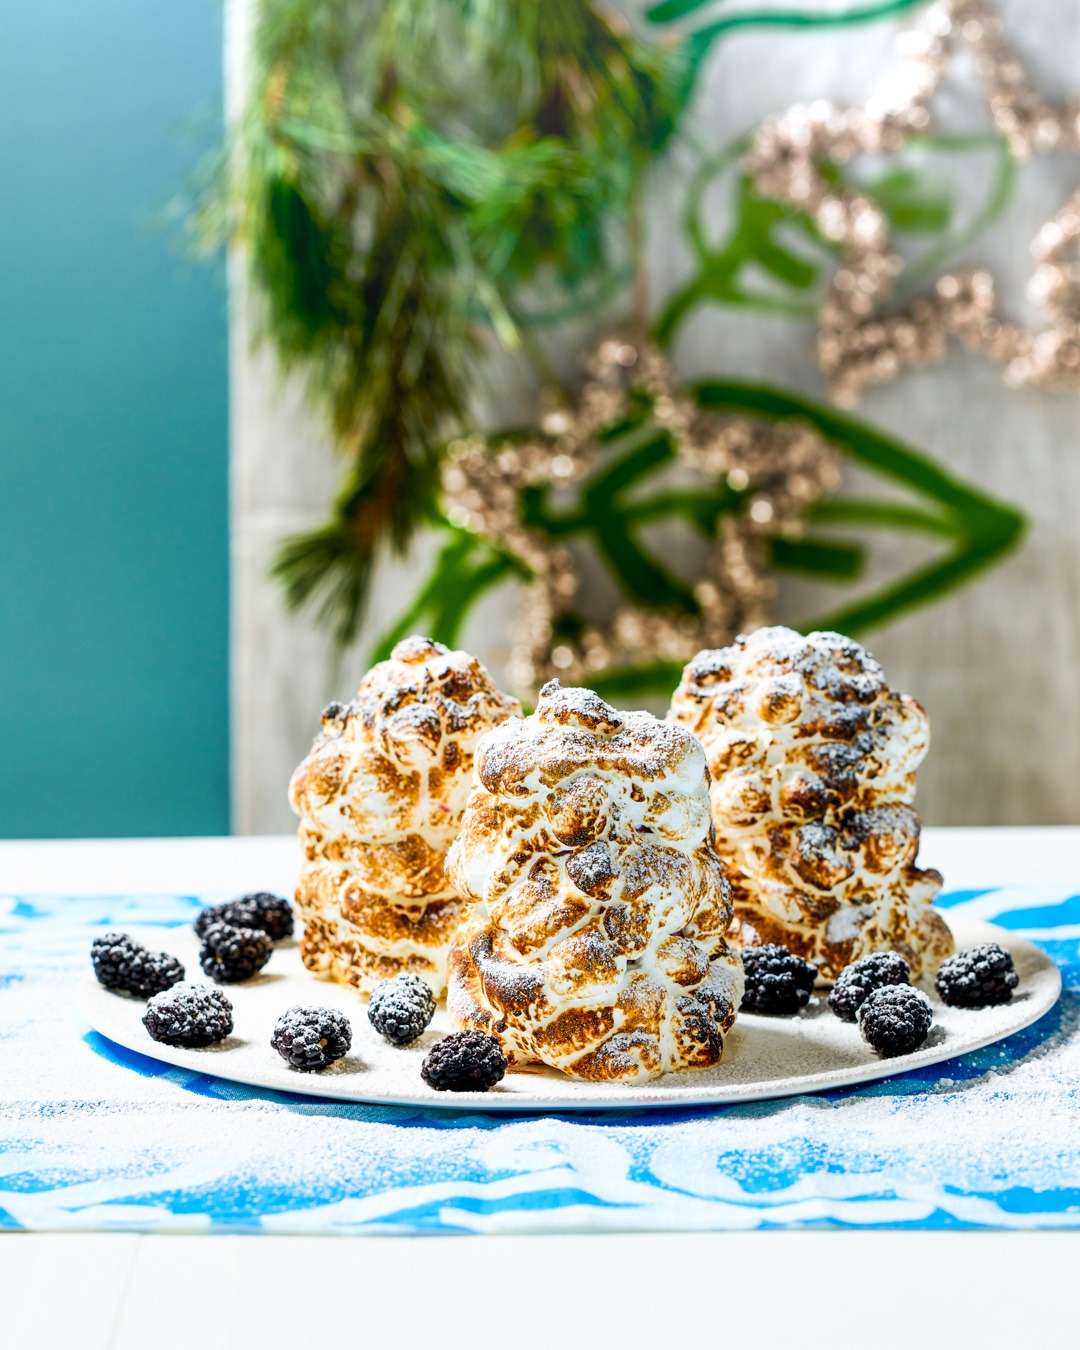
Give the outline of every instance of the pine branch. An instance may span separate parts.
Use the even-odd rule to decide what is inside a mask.
[[[468,425],[487,330],[511,347],[521,346],[519,326],[530,306],[591,289],[603,299],[605,276],[624,276],[627,225],[643,171],[670,136],[687,100],[686,64],[678,49],[636,40],[588,0],[327,0],[261,0],[255,35],[251,94],[215,193],[208,194],[194,220],[207,240],[223,229],[244,248],[256,303],[257,339],[273,346],[285,370],[300,375],[351,464],[330,521],[312,533],[286,541],[274,567],[292,607],[311,605],[341,643],[351,640],[360,625],[375,560],[383,548],[403,549],[430,507],[443,444]]]

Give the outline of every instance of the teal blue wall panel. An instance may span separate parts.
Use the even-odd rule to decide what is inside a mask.
[[[0,14],[0,836],[219,833],[228,829],[228,570],[226,300],[221,275],[192,265],[153,224],[154,213],[183,184],[193,158],[179,133],[196,112],[221,106],[221,12],[208,0],[7,0]]]

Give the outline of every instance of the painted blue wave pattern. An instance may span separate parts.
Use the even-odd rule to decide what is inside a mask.
[[[953,893],[942,902],[1025,933],[1061,965],[1066,991],[1057,1007],[1033,1027],[987,1050],[862,1088],[742,1106],[541,1117],[358,1106],[248,1089],[123,1050],[82,1027],[72,999],[93,934],[108,926],[185,923],[208,897],[0,897],[0,1228],[321,1233],[455,1233],[721,1229],[811,1226],[955,1228],[1080,1228],[1080,895],[1066,888]]]

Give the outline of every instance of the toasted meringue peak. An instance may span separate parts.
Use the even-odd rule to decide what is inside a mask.
[[[588,689],[565,689],[554,680],[543,687],[535,713],[522,721],[506,722],[481,738],[476,748],[476,781],[446,867],[453,886],[471,902],[449,958],[448,1007],[456,1024],[496,1034],[512,1063],[542,1062],[581,1079],[633,1081],[682,1067],[702,1067],[718,1062],[741,995],[742,967],[722,936],[731,919],[730,891],[709,844],[711,829],[704,753],[689,732],[644,713],[616,711]]]
[[[927,715],[914,699],[891,690],[877,661],[854,640],[828,631],[803,636],[784,627],[766,627],[739,638],[730,647],[699,652],[686,667],[668,718],[692,731],[704,746],[712,778],[711,797],[716,846],[734,890],[734,936],[745,944],[778,942],[818,965],[823,977],[836,978],[843,966],[874,950],[894,949],[904,955],[916,975],[933,969],[952,949],[948,929],[931,905],[942,881],[939,873],[915,867],[921,825],[913,806],[916,769],[928,750],[930,736]]]
[[[296,897],[306,926],[300,949],[307,967],[368,992],[379,979],[409,970],[426,979],[438,996],[445,986],[446,954],[463,905],[446,880],[445,853],[458,831],[472,775],[474,749],[479,735],[506,719],[520,716],[518,701],[500,692],[479,660],[420,636],[398,642],[389,659],[371,668],[349,705],[332,704],[323,712],[321,732],[290,782],[290,804],[302,820],[299,833],[305,857]]]

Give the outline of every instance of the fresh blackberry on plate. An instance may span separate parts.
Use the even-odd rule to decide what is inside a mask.
[[[369,1020],[377,1032],[392,1044],[405,1045],[417,1039],[431,1022],[435,1009],[435,998],[429,985],[420,977],[410,972],[377,982],[371,993],[368,1011]]]
[[[199,958],[202,971],[217,983],[239,983],[249,979],[265,966],[273,951],[271,940],[266,933],[254,929],[236,928],[224,923],[212,923],[206,929]]]
[[[912,1052],[925,1042],[933,1021],[932,1007],[926,995],[908,984],[884,986],[870,992],[862,1002],[857,1015],[858,1023],[864,1039],[883,1056],[891,1057]]]
[[[296,1006],[283,1013],[276,1022],[271,1038],[271,1045],[292,1067],[302,1072],[318,1071],[326,1068],[343,1057],[350,1049],[352,1037],[351,1026],[344,1014],[328,1008]]]
[[[858,1009],[869,993],[878,988],[910,984],[910,967],[903,957],[894,952],[881,952],[865,956],[844,968],[829,995],[829,1005],[834,1014],[842,1020],[850,1022],[856,1021]]]
[[[176,958],[164,952],[152,953],[125,933],[109,932],[94,940],[91,950],[91,957],[96,977],[104,987],[146,998],[165,990],[183,980],[185,976],[184,968]]]
[[[740,1007],[742,1011],[784,1015],[795,1014],[807,1005],[817,977],[817,971],[815,967],[780,944],[768,944],[744,948],[741,954],[745,975],[745,987]]]
[[[939,995],[947,1005],[964,1007],[981,1007],[1001,1004],[1009,1001],[1019,981],[1012,956],[997,943],[986,943],[959,953],[942,964],[936,977],[935,986]]]
[[[509,1064],[496,1037],[476,1030],[467,1030],[451,1034],[434,1045],[424,1059],[421,1069],[422,1079],[436,1091],[486,1091],[502,1079]]]
[[[233,1029],[233,1006],[222,991],[207,985],[195,983],[181,983],[150,998],[142,1021],[152,1039],[161,1043],[189,1048],[200,1048],[223,1040]]]
[[[97,981],[106,988],[126,991],[126,984],[130,963],[141,947],[127,933],[108,932],[92,941],[91,958]]]
[[[266,933],[275,943],[291,936],[294,930],[294,922],[292,909],[288,901],[271,893],[261,892],[249,894],[223,904],[207,907],[197,917],[194,923],[195,932],[201,937],[205,936],[206,929],[213,923],[225,923],[231,926],[260,930]]]
[[[195,919],[192,925],[196,933],[200,938],[204,936],[207,929],[211,924],[225,922],[223,915],[225,910],[229,908],[229,904],[219,904],[202,909]]]

